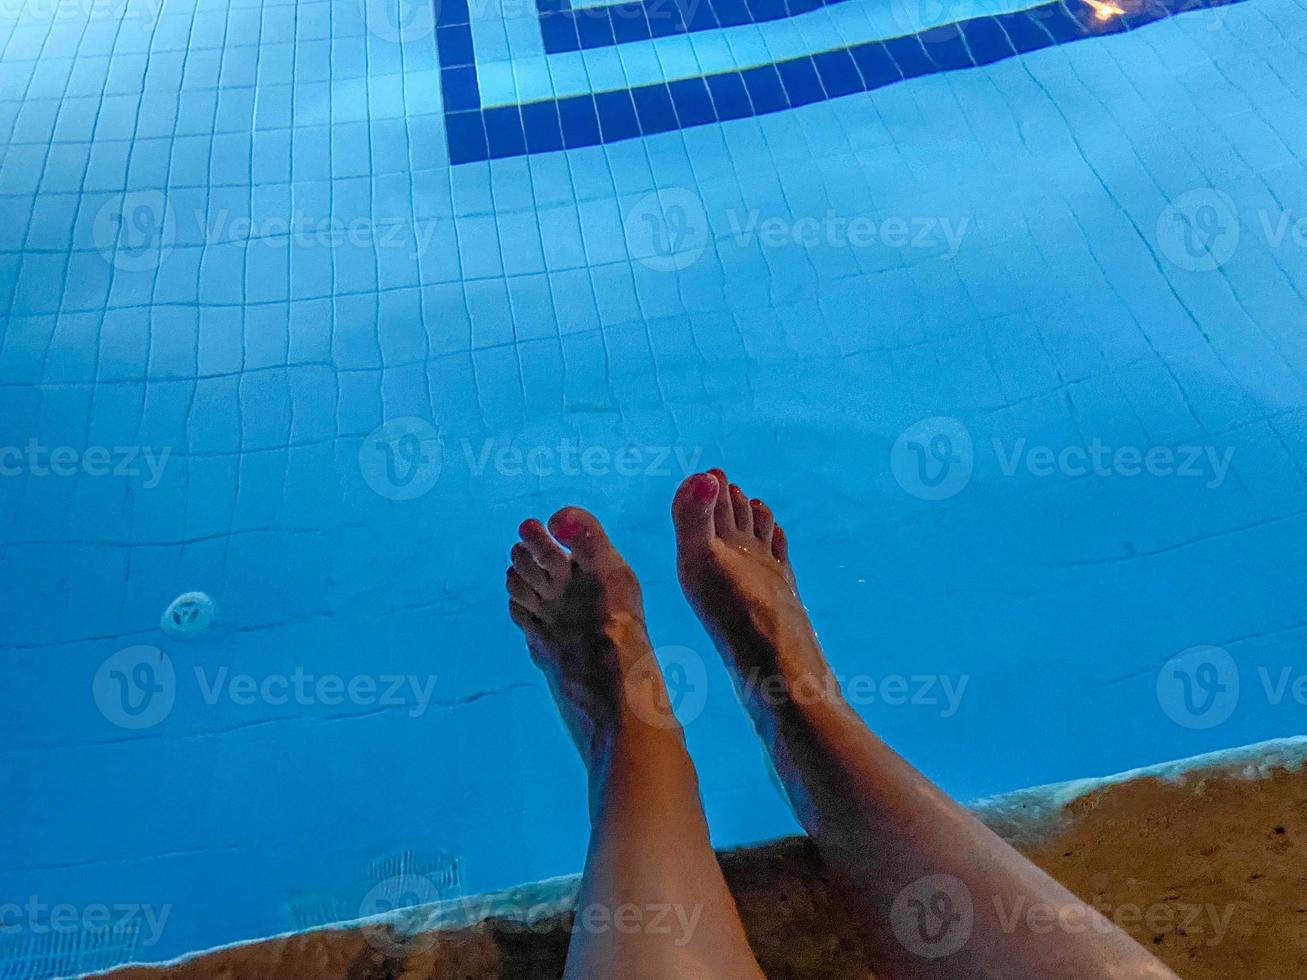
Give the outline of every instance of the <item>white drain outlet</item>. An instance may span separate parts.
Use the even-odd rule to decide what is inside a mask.
[[[212,626],[216,617],[216,605],[213,599],[203,592],[189,592],[179,596],[171,602],[161,618],[161,628],[168,635],[180,639],[193,638],[203,634]]]

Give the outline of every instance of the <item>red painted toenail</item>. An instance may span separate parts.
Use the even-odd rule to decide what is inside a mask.
[[[712,477],[705,474],[697,477],[692,490],[694,498],[698,503],[705,503],[711,500],[717,495],[718,489],[717,481]]]
[[[559,540],[565,542],[575,537],[582,531],[583,527],[582,523],[578,520],[574,518],[567,518],[559,521],[555,535]]]

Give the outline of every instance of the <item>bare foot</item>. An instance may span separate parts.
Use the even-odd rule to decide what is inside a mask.
[[[512,549],[507,578],[510,617],[523,631],[533,660],[547,678],[564,721],[587,766],[593,767],[618,731],[632,721],[664,728],[678,727],[647,633],[640,586],[633,572],[608,539],[596,517],[579,508],[567,507],[552,515],[547,528],[537,519],[526,520],[519,528],[520,540]]]
[[[751,500],[718,469],[689,477],[679,488],[672,506],[678,546],[678,571],[684,593],[733,673],[743,699],[756,705],[760,699],[768,708],[797,698],[821,700],[840,694],[797,590],[784,532],[762,500]]]

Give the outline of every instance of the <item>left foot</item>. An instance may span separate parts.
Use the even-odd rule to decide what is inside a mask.
[[[677,727],[647,633],[640,588],[634,573],[610,542],[596,517],[579,508],[567,507],[552,515],[547,527],[537,519],[526,520],[519,528],[520,541],[513,547],[507,577],[510,617],[523,631],[533,660],[547,678],[564,721],[587,766],[593,767],[618,731],[633,719],[665,728]]]

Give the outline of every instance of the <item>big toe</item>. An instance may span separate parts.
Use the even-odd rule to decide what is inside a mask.
[[[558,541],[569,549],[572,559],[583,567],[591,567],[615,552],[599,520],[592,514],[582,508],[569,506],[559,510],[549,519],[548,529]]]
[[[712,474],[700,473],[689,477],[680,485],[673,500],[672,513],[679,549],[683,552],[706,548],[715,535],[714,511],[721,491],[719,482]]]

